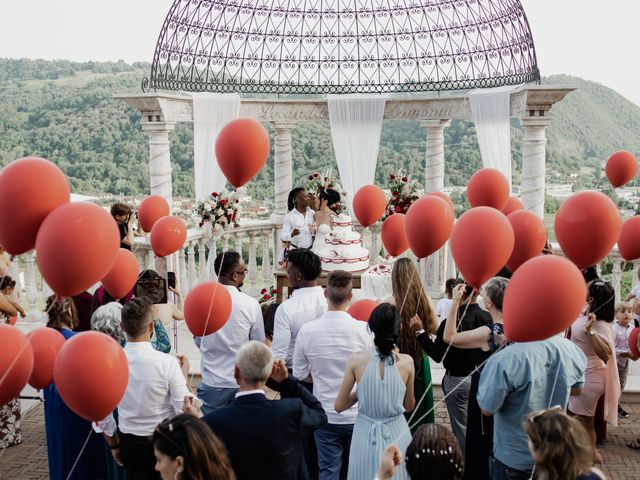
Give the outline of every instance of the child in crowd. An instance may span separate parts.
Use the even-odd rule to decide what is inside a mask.
[[[450,278],[445,282],[445,287],[446,297],[439,300],[436,309],[436,315],[438,318],[439,323],[448,317],[449,310],[452,302],[452,290],[460,281],[455,278]]]
[[[621,390],[624,390],[626,382],[629,366],[629,359],[635,360],[637,359],[629,350],[628,342],[632,327],[630,324],[633,314],[633,308],[631,303],[625,301],[617,304],[615,310],[615,315],[616,321],[613,326],[614,342],[616,354],[617,366],[620,380]],[[629,415],[619,404],[618,409],[618,414],[620,418],[627,418]]]
[[[638,282],[624,300],[627,302],[632,302],[634,322],[634,327],[640,327],[640,282]],[[640,281],[640,269],[637,274]]]
[[[0,277],[0,293],[6,296],[8,300],[11,304],[18,312],[22,318],[26,317],[26,313],[19,303],[14,299],[13,293],[16,285],[16,281],[9,276]]]

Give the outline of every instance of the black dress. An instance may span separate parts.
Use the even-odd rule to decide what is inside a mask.
[[[482,367],[476,369],[472,376],[467,412],[466,441],[465,445],[464,480],[490,480],[488,464],[493,444],[493,417],[482,415],[477,399],[477,395]],[[503,324],[493,323],[487,325],[491,330],[488,339],[489,347],[488,351],[477,350],[477,365],[480,365],[492,354],[500,348],[504,334]]]
[[[129,227],[127,223],[118,223],[118,225],[120,236],[120,248],[123,248],[128,250],[131,251],[131,246],[123,242],[122,240],[127,236]]]

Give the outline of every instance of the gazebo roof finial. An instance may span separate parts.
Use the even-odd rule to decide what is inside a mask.
[[[162,27],[156,47],[150,79],[145,79],[142,88],[193,91],[288,94],[365,93],[436,91],[489,87],[539,81],[539,75],[531,32],[520,0],[175,0]]]

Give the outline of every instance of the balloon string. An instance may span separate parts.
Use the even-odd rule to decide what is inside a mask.
[[[73,465],[67,477],[66,476],[66,480],[70,480],[75,469],[84,451],[93,432],[91,425],[89,431],[89,432],[85,441],[80,451],[77,456]]]

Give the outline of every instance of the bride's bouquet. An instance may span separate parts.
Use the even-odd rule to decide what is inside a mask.
[[[211,225],[214,233],[222,233],[228,226],[239,227],[239,206],[240,200],[236,191],[228,192],[224,190],[220,192],[212,192],[206,200],[200,200],[196,202],[193,214],[193,219],[198,223],[199,228],[207,224]]]
[[[391,174],[389,177],[389,188],[391,195],[388,202],[387,209],[382,219],[383,220],[396,213],[401,213],[405,214],[413,203],[419,199],[418,191],[416,182],[406,175],[398,174]]]

